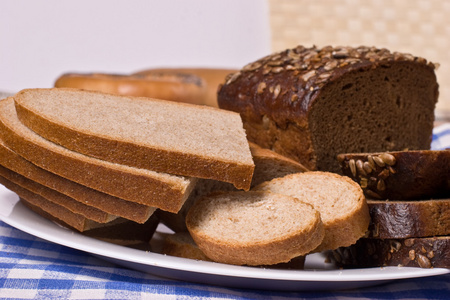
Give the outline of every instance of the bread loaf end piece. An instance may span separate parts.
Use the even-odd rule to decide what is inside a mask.
[[[395,151],[407,149],[430,149],[435,107],[438,97],[438,85],[434,70],[436,66],[422,58],[372,47],[334,47],[328,46],[323,48],[300,46],[269,55],[246,66],[240,71],[229,77],[217,94],[219,107],[239,112],[242,116],[249,140],[298,161],[311,170],[341,172],[335,157],[338,153]]]
[[[311,251],[321,243],[323,236],[323,227],[319,212],[313,209],[311,205],[302,202],[292,197],[265,192],[233,192],[221,193],[205,197],[196,202],[189,211],[186,220],[187,227],[193,239],[206,256],[212,260],[218,262],[240,265],[269,265],[287,262],[296,257],[304,255]]]

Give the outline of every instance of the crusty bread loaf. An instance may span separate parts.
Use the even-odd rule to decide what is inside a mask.
[[[418,199],[439,198],[446,198],[450,197],[450,150],[435,151],[431,150],[423,150],[421,151],[404,151],[373,153],[357,153],[339,154],[337,158],[340,164],[343,174],[351,178],[360,184],[366,196],[373,199],[410,200]]]
[[[178,211],[188,196],[195,183],[195,179],[176,176],[110,163],[68,150],[44,139],[25,126],[18,120],[12,98],[0,101],[0,135],[5,144],[16,153],[38,166],[60,176],[78,183],[125,200],[174,212]]]
[[[206,97],[197,99],[196,102],[190,102],[193,103],[217,107],[217,92],[219,85],[223,83],[227,75],[239,71],[234,69],[212,68],[153,68],[140,71],[133,74],[133,75],[150,76],[197,76],[201,78],[206,84],[207,91],[206,93]]]
[[[201,198],[190,209],[186,219],[187,228],[195,242],[203,253],[212,260],[217,262],[240,265],[270,265],[289,261],[293,258],[307,254],[318,246],[321,242],[324,234],[323,227],[319,212],[314,210],[312,206],[292,197],[268,192],[242,192],[238,191],[214,194]]]
[[[239,114],[215,108],[146,98],[138,98],[110,95],[97,92],[68,89],[31,89],[19,92],[14,97],[18,118],[28,127],[43,137],[74,151],[107,161],[159,172],[217,180],[233,183],[237,188],[249,190],[254,166],[246,137]]]
[[[387,266],[399,266],[429,268],[450,268],[450,236],[439,236],[437,237],[399,239],[375,239],[365,238],[361,239],[355,244],[349,247],[342,248],[332,251],[329,256],[331,260],[335,262],[337,266],[348,268],[378,267]]]
[[[308,172],[292,174],[266,182],[254,188],[254,190],[263,191],[269,191],[280,194],[288,195],[310,204],[319,211],[325,230],[325,235],[321,244],[313,251],[317,252],[335,249],[339,247],[348,246],[354,243],[360,238],[364,236],[368,228],[370,220],[369,212],[366,200],[361,189],[357,184],[347,177],[327,172],[314,171],[316,172]]]
[[[79,202],[96,208],[109,214],[118,216],[138,223],[142,223],[146,222],[156,209],[152,207],[121,199],[95,190],[66,179],[53,173],[47,171],[37,166],[26,160],[7,147],[0,138],[0,165],[1,165],[29,179],[65,195]]]
[[[371,152],[430,149],[435,107],[438,97],[438,85],[434,71],[435,66],[422,58],[372,47],[334,47],[328,46],[323,48],[300,46],[269,55],[246,66],[241,70],[228,78],[218,93],[218,101],[219,107],[241,113],[249,140],[298,161],[311,170],[341,172],[335,156],[340,153]]]
[[[48,200],[65,208],[72,212],[83,216],[99,223],[107,223],[117,218],[117,216],[111,215],[103,211],[75,200],[65,195],[58,192],[33,181],[0,165],[0,176],[12,182],[17,185],[45,198]]]
[[[386,239],[439,236],[450,235],[450,199],[429,199],[431,200],[413,201],[395,201],[373,200],[368,200],[368,203],[371,220],[367,237]]]
[[[307,169],[302,165],[288,158],[282,156],[268,149],[264,149],[253,143],[249,143],[250,149],[255,166],[251,186],[254,187],[263,182],[289,174],[307,171]],[[202,179],[197,182],[195,187],[178,213],[172,213],[165,211],[158,210],[157,213],[161,222],[174,231],[179,232],[187,231],[185,220],[187,214],[190,208],[196,200],[205,195],[217,191],[232,191],[237,189],[232,184],[206,179]]]
[[[53,85],[58,88],[74,88],[109,93],[119,95],[143,97],[147,97],[182,102],[197,104],[204,102],[208,91],[206,82],[201,78],[193,74],[179,73],[174,74],[156,73],[141,75],[124,75],[100,73],[67,73],[60,76]]]

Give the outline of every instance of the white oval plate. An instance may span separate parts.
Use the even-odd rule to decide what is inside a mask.
[[[315,290],[339,290],[372,286],[395,280],[402,279],[432,276],[450,273],[449,269],[436,268],[432,269],[397,267],[370,268],[345,270],[335,269],[333,265],[324,263],[324,257],[320,255],[308,255],[305,265],[305,270],[280,270],[228,265],[224,264],[186,259],[124,247],[87,237],[62,227],[38,215],[27,208],[20,202],[17,195],[0,185],[0,219],[11,226],[42,239],[86,252],[125,267],[172,279],[237,288],[246,288],[266,290],[300,291]]]

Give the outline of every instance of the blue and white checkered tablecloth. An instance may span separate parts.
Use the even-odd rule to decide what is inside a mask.
[[[0,221],[0,299],[205,299],[286,299],[290,298],[301,299],[450,299],[450,274],[422,278],[397,280],[386,284],[360,289],[340,291],[292,292],[266,291],[236,289],[177,281],[162,278],[117,266],[90,255],[90,254],[43,240],[16,229]],[[445,124],[436,128],[434,132],[432,149],[444,149],[450,147],[450,124]]]

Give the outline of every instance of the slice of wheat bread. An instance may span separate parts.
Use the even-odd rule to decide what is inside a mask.
[[[79,202],[99,209],[109,214],[114,215],[139,223],[143,223],[147,221],[150,216],[154,213],[156,208],[121,199],[95,190],[84,186],[47,171],[37,166],[26,160],[7,147],[0,138],[0,165],[25,177],[49,188],[59,192]]]
[[[264,149],[250,141],[249,146],[255,166],[251,186],[252,188],[261,183],[275,178],[282,177],[288,174],[307,171],[305,167],[299,163],[283,156],[268,149]],[[161,222],[174,231],[179,232],[188,231],[185,222],[186,215],[190,208],[197,199],[205,195],[215,191],[232,191],[237,189],[232,184],[206,179],[199,179],[195,187],[179,212],[175,214],[169,212],[158,210],[157,213]]]
[[[129,166],[173,174],[218,180],[233,183],[237,188],[249,190],[254,166],[240,115],[236,113],[210,107],[153,99],[110,95],[98,92],[73,89],[30,89],[21,91],[14,96],[18,117],[24,124],[43,137],[74,151],[104,160]]]
[[[365,238],[361,239],[355,244],[349,247],[340,248],[330,252],[328,256],[330,260],[335,262],[337,266],[347,268],[377,267],[390,266],[399,266],[429,268],[450,268],[450,236],[439,236],[437,237],[411,238],[405,239],[377,239]]]
[[[16,153],[36,165],[48,171],[80,184],[125,200],[174,212],[179,210],[194,186],[196,179],[155,172],[112,163],[86,156],[57,145],[41,137],[25,126],[18,120],[12,98],[0,101],[0,135],[5,144]]]
[[[314,251],[317,252],[334,249],[344,246],[349,246],[365,235],[370,221],[370,217],[367,203],[360,186],[347,177],[338,175],[333,173],[316,171],[292,174],[266,182],[254,188],[254,190],[265,191],[270,191],[274,193],[289,195],[310,204],[319,211],[325,228],[325,236],[320,246]]]
[[[213,261],[230,264],[241,265],[269,265],[287,262],[296,257],[304,255],[314,249],[321,243],[324,233],[323,227],[319,212],[314,210],[312,206],[292,197],[268,192],[238,192],[213,193],[200,199],[191,207],[186,218],[187,227],[193,239],[203,253]]]
[[[367,200],[371,218],[371,222],[366,237],[385,239],[420,237],[426,237],[450,235],[450,199],[429,199],[431,200],[413,201],[397,201]]]
[[[355,153],[339,154],[337,158],[344,174],[348,176],[360,184],[368,198],[377,199],[410,200],[419,200],[431,198],[446,198],[450,197],[450,150],[416,150],[414,151],[402,151],[370,153]]]
[[[58,220],[58,223],[64,222],[66,224],[71,228],[81,232],[87,230],[101,226],[108,223],[99,223],[89,219],[79,214],[74,213],[60,205],[54,203],[41,196],[30,191],[10,181],[2,176],[0,176],[0,183],[10,190],[17,194],[22,200],[25,200],[23,204],[30,204],[40,210],[42,210],[52,215],[52,218]]]
[[[72,212],[83,216],[99,223],[107,223],[117,218],[117,216],[111,215],[103,211],[77,201],[67,196],[33,181],[0,165],[0,175],[10,181],[30,191],[47,199],[48,200],[65,208]]]

